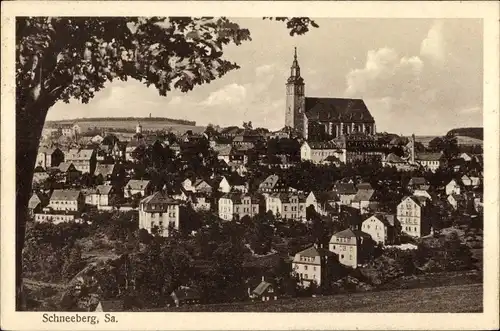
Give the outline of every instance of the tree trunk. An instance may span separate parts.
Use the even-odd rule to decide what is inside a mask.
[[[22,275],[22,253],[24,245],[26,224],[28,217],[28,203],[31,196],[32,182],[38,147],[39,142],[45,119],[49,106],[44,106],[35,101],[30,107],[20,108],[16,108],[16,254],[15,258],[16,262],[16,310],[24,310]]]

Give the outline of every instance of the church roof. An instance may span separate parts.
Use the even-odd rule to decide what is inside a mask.
[[[353,122],[374,123],[374,119],[370,113],[363,100],[359,99],[337,98],[323,98],[305,97],[305,111],[309,120],[324,121],[336,121]]]

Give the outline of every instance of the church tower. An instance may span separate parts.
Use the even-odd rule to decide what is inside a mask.
[[[291,72],[286,84],[286,102],[285,125],[286,126],[293,128],[299,132],[304,133],[304,110],[305,106],[304,85],[305,87],[304,81],[300,74],[300,67],[297,58],[297,50],[295,46],[294,53],[294,59],[291,68]]]

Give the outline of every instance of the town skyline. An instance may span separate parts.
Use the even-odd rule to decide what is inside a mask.
[[[60,120],[84,117],[98,117],[105,113],[109,117],[143,117],[148,115],[196,121],[197,125],[212,124],[222,126],[238,125],[250,121],[256,126],[275,130],[284,127],[285,107],[285,85],[293,59],[293,51],[296,46],[305,84],[305,95],[321,97],[349,97],[363,99],[377,122],[377,131],[408,135],[412,134],[423,135],[443,134],[453,128],[467,126],[482,126],[482,32],[480,20],[430,19],[318,19],[319,28],[311,30],[307,35],[286,38],[287,32],[279,27],[276,22],[254,18],[234,19],[240,26],[250,28],[253,40],[238,46],[227,47],[224,52],[227,59],[237,63],[242,67],[209,84],[198,86],[188,93],[173,91],[165,97],[159,96],[156,90],[134,80],[113,82],[87,104],[58,102],[48,114],[47,120]],[[328,40],[337,40],[342,47],[336,46]],[[465,81],[459,77],[469,77]]]

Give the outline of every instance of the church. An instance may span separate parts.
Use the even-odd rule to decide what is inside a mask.
[[[363,100],[357,99],[318,97],[305,97],[305,84],[300,72],[300,68],[297,57],[297,50],[295,47],[294,58],[291,68],[291,72],[286,84],[286,103],[285,126],[292,128],[304,138],[318,140],[336,138],[345,135],[350,135],[356,133],[361,134],[374,135],[376,132],[375,120],[366,106]]]

